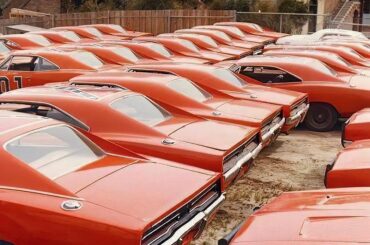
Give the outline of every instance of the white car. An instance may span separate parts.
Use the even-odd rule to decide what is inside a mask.
[[[323,29],[309,35],[293,35],[280,38],[277,40],[276,44],[280,44],[300,45],[323,41],[328,40],[328,38],[346,38],[356,40],[369,41],[369,40],[363,33],[355,31],[340,29]]]

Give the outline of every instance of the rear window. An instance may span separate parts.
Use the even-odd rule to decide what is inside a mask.
[[[10,51],[3,42],[0,42],[0,53],[6,53],[10,52]]]
[[[33,132],[16,138],[6,144],[5,149],[11,154],[49,178],[54,179],[79,169],[84,166],[97,160],[104,155],[103,151],[99,149],[96,145],[79,133],[67,126],[56,126],[38,130]]]
[[[228,35],[221,31],[215,31],[216,36],[220,36],[219,37],[224,39],[228,41],[232,41],[232,40]]]
[[[233,32],[234,34],[240,36],[238,37],[243,37],[244,35],[244,34],[239,28],[235,27],[227,26],[229,27],[227,27],[229,31]]]
[[[203,35],[201,36],[201,40],[208,44],[209,45],[213,47],[218,47],[218,44],[210,37]]]
[[[130,49],[123,47],[111,47],[110,50],[116,54],[129,60],[133,63],[135,63],[139,61],[139,59],[136,55],[136,54],[131,51]]]
[[[114,30],[121,33],[126,33],[126,31],[122,26],[113,24],[109,24],[108,26]]]
[[[159,44],[155,43],[151,43],[147,46],[153,50],[168,58],[170,58],[172,54],[163,46]]]
[[[212,72],[214,76],[220,78],[228,83],[238,87],[244,87],[246,84],[246,82],[238,77],[234,73],[227,69],[216,69],[218,70],[213,70]]]
[[[28,34],[27,36],[29,40],[30,40],[35,43],[39,44],[39,45],[44,47],[51,46],[52,44],[49,40],[44,37],[40,35],[36,35]]]
[[[101,68],[104,64],[93,54],[89,52],[72,52],[71,51],[70,56],[77,61],[82,63],[90,67],[97,69]]]
[[[209,99],[211,96],[210,94],[202,89],[201,89],[189,81],[185,79],[180,78],[172,81],[168,84],[169,87],[174,90],[199,102],[203,102]]]
[[[195,52],[199,52],[199,50],[192,42],[187,40],[181,40],[183,39],[179,40],[180,42],[181,43],[186,47],[191,50]]]
[[[130,117],[136,120],[149,126],[153,126],[168,119],[171,115],[166,111],[164,109],[153,103],[145,97],[140,95],[130,95],[132,96],[127,96],[119,99],[111,103],[111,107],[125,115]]]
[[[93,27],[84,27],[84,30],[97,37],[100,37],[104,35],[100,32],[100,31]]]
[[[77,34],[71,31],[62,31],[64,32],[60,32],[60,35],[69,40],[75,42],[79,42],[81,39]]]

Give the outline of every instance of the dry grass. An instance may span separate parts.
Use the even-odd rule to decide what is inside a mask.
[[[295,130],[289,135],[281,135],[273,145],[263,151],[254,163],[250,171],[227,191],[227,199],[220,209],[216,217],[203,234],[203,236],[193,244],[217,244],[217,240],[225,235],[252,213],[254,208],[262,205],[272,198],[284,191],[315,189],[324,188],[323,182],[326,165],[334,159],[337,153],[341,148],[339,131],[324,133],[319,133],[302,130]]]

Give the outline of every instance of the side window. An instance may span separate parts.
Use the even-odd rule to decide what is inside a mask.
[[[14,56],[10,64],[9,69],[9,70],[22,71],[33,71],[34,69],[36,57],[28,56]]]
[[[240,73],[244,75],[252,78],[263,83],[280,83],[297,82],[301,82],[301,80],[293,75],[283,70],[274,67],[252,66],[251,66],[242,67]]]
[[[57,70],[59,69],[56,65],[45,59],[43,58],[39,57],[35,60],[34,71],[48,71]]]
[[[3,62],[2,63],[0,66],[0,70],[8,70],[12,57],[10,57]]]

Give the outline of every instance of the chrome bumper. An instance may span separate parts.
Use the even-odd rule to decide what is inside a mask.
[[[199,213],[195,216],[188,222],[182,226],[168,239],[161,244],[166,245],[181,244],[182,238],[197,225],[201,224],[202,223],[206,223],[209,216],[216,211],[216,210],[222,203],[225,199],[225,198],[224,194],[220,194],[222,195],[216,200],[205,210]],[[204,228],[205,226],[206,225],[201,226]],[[201,231],[197,234],[199,234],[203,231]]]
[[[301,119],[300,120],[299,122],[303,122],[304,118],[304,116],[307,112],[309,108],[309,104],[307,104],[305,108],[304,108],[296,114],[295,115],[288,118],[287,117],[286,124],[289,125],[290,125],[296,122],[297,119]]]
[[[271,128],[270,128],[268,132],[263,135],[262,136],[262,142],[264,142],[268,140],[281,130],[281,129],[285,123],[285,118],[282,118],[280,122]]]
[[[223,175],[225,179],[226,180],[233,176],[237,174],[249,160],[254,159],[255,159],[260,152],[263,148],[262,144],[261,143],[251,152],[250,152],[240,159],[237,162],[234,166]]]

